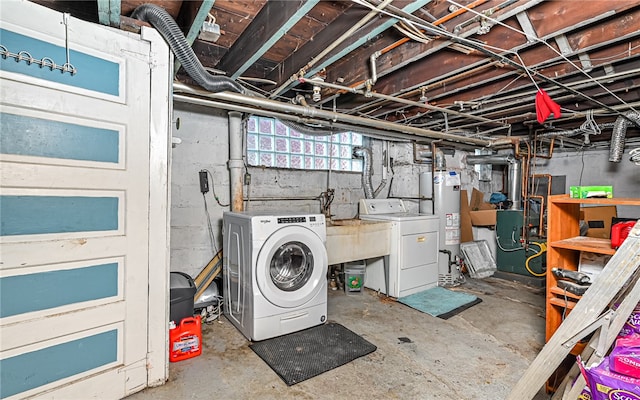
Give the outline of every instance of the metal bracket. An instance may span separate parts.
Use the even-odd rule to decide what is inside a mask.
[[[583,338],[599,328],[601,329],[599,334],[597,346],[594,351],[598,357],[602,357],[605,355],[607,350],[606,341],[610,324],[616,314],[616,311],[610,309],[584,328],[570,338],[562,344],[565,348],[571,349]]]

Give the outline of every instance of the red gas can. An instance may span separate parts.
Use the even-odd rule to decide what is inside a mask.
[[[170,341],[169,346],[170,356],[169,358],[171,362],[179,361],[200,355],[202,350],[201,345],[202,340],[201,329],[201,318],[199,315],[195,317],[187,317],[182,319],[179,325],[175,326],[170,326]]]
[[[613,225],[611,229],[611,246],[616,249],[620,247],[620,246],[624,241],[627,237],[633,227],[636,223],[636,221],[628,221],[626,222],[620,222]]]

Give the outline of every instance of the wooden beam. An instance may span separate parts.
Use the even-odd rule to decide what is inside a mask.
[[[339,17],[334,20],[324,29],[315,35],[312,41],[308,42],[292,54],[280,64],[280,66],[267,75],[266,78],[273,80],[281,84],[294,74],[318,53],[320,49],[327,48],[343,32],[347,29],[346,27],[352,26],[366,15],[367,11],[360,7],[350,7]]]
[[[451,76],[475,65],[468,56],[460,54],[451,56],[451,52],[441,51],[431,57],[412,64],[400,80],[391,76],[380,78],[376,87],[378,91],[386,93],[401,93],[410,88],[432,84],[437,84],[437,79],[443,76]],[[499,91],[518,74],[511,67],[503,69],[495,68],[466,79],[448,83],[437,90],[427,90],[427,97],[448,104],[456,100],[469,101],[485,96],[492,90]],[[634,21],[640,20],[640,10],[635,10],[624,17],[631,23],[620,24],[615,21],[607,21],[598,28],[589,27],[568,35],[568,41],[572,44],[573,54],[591,52],[603,48],[615,47],[619,40],[627,44],[629,39],[640,34],[634,27],[638,25]],[[519,53],[527,65],[550,77],[560,77],[576,71],[569,63],[559,62],[563,59],[546,46],[537,43],[533,45],[523,44],[523,36],[503,27],[493,27],[492,33],[499,36],[507,49],[512,44],[517,50],[519,42],[521,47],[529,46],[529,49],[520,48]],[[512,88],[530,84],[526,78],[512,84]],[[605,61],[592,61],[594,68],[606,63]],[[558,65],[542,69],[540,67],[551,62]],[[498,80],[503,80],[492,87],[486,84]],[[595,60],[599,57],[591,56]],[[467,62],[467,67],[463,66]]]
[[[339,60],[366,43],[373,40],[379,35],[394,25],[398,20],[394,18],[386,18],[382,19],[377,19],[370,21],[361,28],[350,38],[348,38],[338,45],[329,55],[306,71],[306,76],[312,76],[321,71],[328,66]],[[398,0],[396,6],[403,7],[403,11],[410,13],[430,2],[432,0],[418,0],[414,1]],[[294,70],[288,78],[299,71]],[[351,27],[347,27],[342,31],[345,32]],[[293,82],[289,87],[293,86],[297,83]],[[309,61],[305,60],[302,66]],[[316,47],[314,53],[318,52]]]
[[[121,4],[121,0],[97,0],[98,10],[98,16],[100,24],[115,27],[120,27]]]
[[[217,68],[227,72],[232,79],[236,79],[273,46],[278,41],[304,16],[316,5],[319,0],[300,0],[296,2],[284,0],[273,0],[267,2],[249,26],[236,41],[231,49],[222,59]]]

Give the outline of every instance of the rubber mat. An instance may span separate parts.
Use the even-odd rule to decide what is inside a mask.
[[[443,319],[447,319],[483,301],[476,296],[471,294],[456,291],[452,291],[441,287],[435,287],[430,289],[403,297],[397,298],[399,302],[424,313]]]
[[[250,344],[250,348],[275,371],[288,386],[293,385],[338,367],[375,351],[377,347],[340,324],[329,322],[329,323],[286,335]]]

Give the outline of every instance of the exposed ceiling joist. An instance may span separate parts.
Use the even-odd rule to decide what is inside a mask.
[[[360,125],[368,120],[372,127],[381,122],[398,125],[397,130],[419,128],[438,130],[474,132],[500,138],[507,128],[513,137],[527,137],[533,131],[572,131],[580,128],[588,111],[597,123],[606,126],[626,112],[638,112],[637,98],[640,92],[640,0],[591,0],[587,1],[537,0],[440,0],[266,1],[211,0],[203,1],[132,0],[31,0],[84,19],[112,25],[119,4],[121,21],[127,21],[126,29],[136,26],[129,16],[134,9],[145,1],[163,7],[176,21],[188,40],[192,40],[210,13],[220,27],[220,37],[216,42],[194,39],[193,48],[201,63],[211,71],[221,70],[269,98],[285,103],[296,101],[307,103],[310,110],[333,111],[359,118]],[[537,122],[535,98],[538,87],[542,88],[562,107],[562,118]],[[632,144],[640,135],[640,128],[633,123],[626,132]],[[194,82],[181,71],[175,77],[186,84]],[[606,130],[593,141],[608,141],[611,133]],[[312,79],[323,77],[322,90]]]

